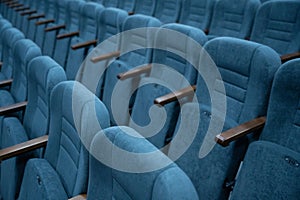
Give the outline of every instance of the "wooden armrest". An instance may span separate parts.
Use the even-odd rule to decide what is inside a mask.
[[[70,37],[77,36],[79,35],[79,31],[75,31],[77,32],[72,32],[64,34],[57,35],[56,39],[57,38],[58,39],[62,39]]]
[[[128,12],[128,15],[130,16],[136,14],[132,11]]]
[[[36,25],[37,26],[50,23],[54,23],[56,21],[53,19],[49,19],[47,20],[39,21],[35,23]]]
[[[71,46],[72,49],[75,50],[82,48],[89,47],[89,46],[93,46],[97,45],[97,40],[92,40],[90,41],[89,41],[81,43],[76,44]]]
[[[26,19],[31,20],[41,18],[46,16],[44,14],[41,14],[37,15],[31,16]]]
[[[70,200],[86,200],[87,199],[87,195],[85,194],[80,194],[82,195],[78,195],[74,197],[69,199]]]
[[[7,1],[6,4],[8,6],[12,5],[18,2],[19,1],[15,0],[13,1]]]
[[[28,6],[24,7],[23,7],[15,9],[16,12],[24,11],[30,9],[30,7]]]
[[[28,11],[27,11],[20,13],[21,16],[30,15],[38,12],[35,10],[30,10]]]
[[[1,69],[3,64],[4,63],[0,62],[0,71]]]
[[[13,81],[13,79],[7,79],[9,80],[0,81],[0,87],[6,87],[11,85]]]
[[[0,108],[0,116],[11,114],[16,112],[21,111],[25,109],[28,103],[29,102],[26,101],[18,103],[11,105],[5,106]]]
[[[140,67],[136,68],[124,73],[118,74],[117,77],[118,79],[123,80],[124,80],[138,76],[145,73],[149,73],[151,71],[152,67],[152,65],[150,64],[142,67]]]
[[[100,62],[101,61],[110,59],[115,57],[119,57],[120,55],[120,51],[115,51],[117,52],[113,52],[103,55],[91,58],[91,61],[94,63]]]
[[[11,5],[10,8],[17,8],[25,5],[18,3],[15,4]]]
[[[185,97],[187,97],[193,95],[196,89],[196,86],[194,85],[175,92],[173,92],[171,93],[161,97],[157,98],[154,100],[154,104],[158,105],[159,106],[163,106],[172,102],[176,101],[177,99],[181,99]]]
[[[228,146],[231,142],[236,140],[248,134],[261,129],[264,127],[266,119],[266,117],[260,117],[245,123],[241,125],[228,130],[220,134],[215,137],[215,141],[219,144],[224,147]]]
[[[209,29],[204,29],[203,31],[207,36],[209,33]]]
[[[46,147],[48,140],[48,135],[47,135],[27,141],[23,143],[18,144],[7,148],[3,149],[0,150],[0,161],[3,161],[19,155],[44,147]]]
[[[282,54],[281,59],[282,63],[284,63],[288,61],[296,58],[300,58],[300,52],[296,52],[294,53],[283,55]]]
[[[45,27],[45,32],[48,32],[58,30],[63,29],[67,26],[63,24],[64,25],[59,25],[46,28]]]

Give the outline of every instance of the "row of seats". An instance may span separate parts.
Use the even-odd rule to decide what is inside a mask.
[[[227,114],[225,122],[224,131],[249,120],[266,114],[268,103],[268,99],[273,78],[280,65],[280,60],[278,54],[271,49],[265,46],[250,42],[231,38],[217,38],[206,43],[204,47],[218,67],[225,85],[226,94],[220,95],[220,88],[214,88],[213,94],[208,93],[202,76],[197,76],[197,74],[190,64],[172,53],[172,48],[176,51],[182,51],[187,55],[191,56],[195,63],[205,63],[205,56],[200,56],[197,50],[192,56],[190,52],[193,49],[188,40],[176,45],[176,38],[170,38],[165,33],[163,29],[175,30],[185,34],[192,38],[199,43],[203,45],[207,40],[203,32],[198,29],[176,24],[163,25],[155,34],[149,34],[140,44],[134,39],[137,37],[129,38],[121,38],[120,47],[116,47],[112,44],[112,49],[120,50],[110,57],[120,57],[117,61],[112,62],[106,73],[105,80],[102,80],[104,84],[96,89],[104,94],[99,95],[106,105],[110,115],[105,117],[106,120],[110,119],[114,123],[115,120],[110,107],[111,94],[118,77],[123,80],[127,77],[138,76],[142,73],[149,73],[146,77],[141,79],[140,84],[146,83],[152,83],[150,79],[167,80],[169,75],[162,72],[164,70],[154,64],[145,68],[140,68],[140,71],[130,71],[131,68],[146,63],[159,63],[171,66],[188,80],[190,84],[197,84],[196,87],[188,88],[190,90],[197,88],[196,93],[199,100],[198,104],[185,103],[178,119],[179,111],[176,110],[178,103],[169,104],[166,108],[168,115],[165,126],[161,133],[149,140],[157,146],[162,147],[171,140],[174,136],[173,132],[180,132],[182,128],[184,132],[193,133],[192,127],[179,127],[181,118],[191,122],[198,114],[195,108],[200,106],[201,114],[200,112],[201,124],[197,131],[196,138],[188,151],[176,162],[191,179],[198,192],[200,198],[226,198],[229,193],[229,189],[239,166],[240,161],[242,160],[248,144],[245,138],[224,149],[216,146],[212,152],[207,156],[199,159],[199,148],[201,143],[205,143],[204,137],[210,121],[213,117],[215,113],[211,110],[210,99],[209,95],[214,95],[227,99]],[[145,115],[154,101],[162,106],[169,102],[169,96],[155,99],[171,91],[164,88],[149,84],[147,87],[140,87],[132,104],[132,109],[131,113],[133,122],[125,120],[123,125],[128,125],[134,128],[143,135],[148,135],[143,130],[139,130],[135,123],[142,125],[149,123],[149,116]],[[129,189],[125,186],[129,179],[122,173],[119,177],[124,180],[112,180],[112,184],[110,188],[115,188],[111,193],[116,198],[120,198],[129,195],[128,199],[131,198],[131,194],[135,192],[137,188],[128,184]],[[134,15],[125,19],[123,27],[123,31],[138,27],[132,25],[138,22],[148,22],[141,27],[160,27],[160,22],[156,19],[149,17]],[[165,54],[160,50],[147,51],[142,53],[143,57],[136,57],[142,54],[138,51],[127,55],[123,52],[127,52],[131,45],[144,46],[152,41],[153,39],[157,45],[168,46],[171,51]],[[28,188],[33,187],[32,189],[21,189],[22,193],[27,198],[37,189],[31,180],[25,184]],[[97,61],[98,65],[108,65],[100,62],[105,59],[93,51],[89,56],[87,60],[91,62]],[[179,144],[171,143],[169,150],[167,154],[170,158],[176,157]],[[285,162],[293,165],[297,168],[297,157],[293,156],[285,156]],[[187,180],[186,186],[190,191],[186,193],[191,194],[191,199],[195,198],[193,189]],[[89,188],[89,196],[99,193],[104,194],[101,190],[93,189]],[[107,131],[108,135],[122,132],[118,128]],[[62,160],[67,161],[68,159],[64,151],[70,147],[63,147],[62,156]],[[206,65],[199,65],[202,73],[210,70]],[[75,183],[71,180],[64,180],[63,183],[64,188],[72,186],[64,186],[70,183]],[[186,87],[180,80],[176,89],[180,89]],[[38,186],[42,182],[40,176],[30,176],[29,177],[38,177],[37,182]],[[289,188],[289,192],[297,191],[297,185],[293,188]],[[81,82],[85,83],[84,78],[88,79],[90,77],[79,77]],[[285,146],[276,139],[272,143],[280,143],[281,146]],[[89,70],[84,64],[81,70]],[[243,184],[244,179],[240,179],[240,184],[236,188]],[[224,181],[229,187],[222,188]],[[143,146],[150,145],[153,150],[153,147],[145,141]],[[73,151],[67,152],[74,158]],[[71,171],[64,168],[60,170],[71,172]],[[245,164],[246,168],[245,176],[247,176],[247,164]],[[59,175],[59,178],[65,178],[65,175]],[[89,186],[94,187],[96,184],[91,183]],[[249,169],[253,169],[253,165],[250,164]],[[213,81],[218,85],[218,79]],[[130,88],[132,83],[126,83]],[[44,191],[52,187],[45,187]],[[84,127],[89,123],[84,122]],[[289,181],[294,181],[293,176]],[[97,179],[96,182],[100,181],[104,179]],[[10,33],[11,37],[16,33]],[[123,110],[120,114],[126,114]],[[266,180],[266,178],[262,178],[262,182]],[[68,193],[68,197],[74,196]],[[271,107],[272,97],[269,104]],[[117,183],[119,182],[126,182],[123,184]],[[230,159],[228,155],[233,155]],[[213,162],[215,167],[211,167]],[[149,192],[149,188],[144,190]],[[223,138],[219,135],[218,139]],[[120,65],[120,71],[117,70]],[[73,132],[67,130],[64,132]],[[4,187],[9,184],[3,184]],[[1,191],[10,191],[5,189]],[[175,191],[181,191],[176,188]],[[234,191],[233,196],[237,194]],[[285,76],[289,76],[284,72]],[[293,170],[291,174],[295,174]],[[8,171],[7,168],[4,173]],[[263,182],[262,185],[267,184]]]

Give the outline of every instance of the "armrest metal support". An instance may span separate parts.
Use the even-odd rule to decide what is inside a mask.
[[[89,41],[81,43],[76,44],[71,46],[72,49],[75,50],[91,46],[93,46],[97,45],[97,40],[92,40],[90,41]]]
[[[0,116],[6,115],[20,111],[24,110],[26,107],[28,103],[29,102],[26,101],[18,103],[12,105],[6,106],[0,108]]]
[[[18,144],[11,147],[10,147],[0,150],[0,161],[3,161],[16,156],[26,153],[30,151],[38,149],[44,147],[46,147],[48,140],[48,135],[47,135],[31,140],[27,141],[23,143]]]
[[[79,31],[75,31],[77,32],[72,32],[64,34],[59,35],[58,34],[56,38],[59,39],[70,38],[68,37],[78,36],[79,35]]]
[[[248,134],[261,129],[264,127],[266,119],[266,117],[260,117],[245,123],[241,125],[228,130],[220,134],[215,137],[215,141],[219,144],[224,147],[228,146],[230,143]]]
[[[101,61],[110,59],[115,57],[119,57],[120,55],[120,51],[115,51],[117,52],[113,52],[103,55],[91,58],[91,61],[94,63],[100,62]]]
[[[164,96],[157,98],[154,100],[154,104],[158,105],[159,106],[163,106],[172,102],[176,101],[177,99],[181,99],[185,97],[187,97],[193,95],[196,89],[196,86],[194,85],[175,92],[173,94],[173,92]]]
[[[136,68],[124,73],[118,74],[117,77],[118,79],[123,80],[124,80],[138,76],[145,73],[149,73],[151,71],[152,67],[152,65],[150,64],[142,67],[140,67]]]

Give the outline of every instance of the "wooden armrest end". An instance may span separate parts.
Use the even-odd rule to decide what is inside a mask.
[[[281,59],[282,63],[284,63],[288,61],[296,58],[300,58],[300,52],[296,52],[294,53],[283,55],[282,54]]]
[[[26,19],[31,20],[41,18],[46,16],[44,14],[41,14],[37,15],[31,16]]]
[[[26,11],[19,14],[22,16],[29,15],[37,13],[37,10],[30,10],[28,11]]]
[[[152,67],[152,65],[150,64],[142,67],[140,67],[136,68],[124,73],[118,74],[117,77],[118,79],[123,80],[124,80],[138,76],[145,73],[149,73],[151,71]]]
[[[75,50],[91,46],[93,46],[97,45],[97,40],[93,40],[89,41],[77,44],[71,46],[72,49]]]
[[[59,35],[58,34],[56,38],[59,39],[70,38],[68,37],[78,36],[79,35],[79,31],[75,31],[77,32],[72,32],[64,34]]]
[[[100,62],[101,61],[110,59],[115,57],[119,57],[120,55],[120,51],[115,51],[117,52],[113,52],[103,55],[91,58],[91,61],[94,63]]]
[[[230,143],[248,134],[261,129],[264,127],[266,119],[266,117],[260,117],[245,123],[241,125],[228,130],[220,134],[215,137],[215,141],[219,144],[224,147],[228,146]]]
[[[12,105],[6,106],[0,108],[0,116],[11,114],[19,111],[25,110],[26,107],[28,103],[29,102],[26,101],[18,103]]]
[[[7,79],[9,80],[0,81],[0,87],[4,87],[11,86],[11,85],[13,81],[13,79]]]
[[[49,19],[47,20],[39,21],[35,23],[36,25],[37,26],[50,23],[54,23],[56,21],[53,19]]]
[[[45,32],[50,32],[51,31],[58,30],[66,28],[66,25],[62,24],[64,25],[59,25],[45,28]]]
[[[3,149],[0,150],[0,161],[6,160],[13,157],[26,153],[30,151],[38,149],[44,147],[46,147],[48,140],[48,135],[46,135],[32,140],[26,141],[26,142],[15,145],[14,146]]]
[[[157,98],[154,100],[154,104],[158,105],[159,106],[163,106],[172,102],[176,101],[177,99],[181,99],[185,97],[187,97],[193,95],[196,89],[196,86],[194,85],[175,92],[173,92],[171,93],[161,97]]]
[[[30,9],[30,7],[28,6],[24,7],[23,7],[15,9],[16,12],[24,11]]]
[[[86,200],[87,199],[87,195],[85,194],[80,194],[82,195],[78,195],[74,197],[69,199],[70,200]]]

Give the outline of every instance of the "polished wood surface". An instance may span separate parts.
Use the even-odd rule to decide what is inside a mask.
[[[83,194],[79,195],[69,199],[70,200],[86,200],[87,199],[87,195],[86,194]]]
[[[20,13],[21,16],[30,15],[38,12],[36,11],[38,10],[31,10],[27,11]]]
[[[149,65],[144,66],[142,67],[138,67],[127,72],[123,73],[117,75],[117,78],[121,80],[124,80],[138,76],[145,73],[149,73],[151,71],[152,67],[153,66],[149,64]]]
[[[13,79],[7,79],[9,80],[0,81],[0,87],[4,87],[11,86],[11,85],[13,81]]]
[[[72,49],[75,50],[82,48],[89,47],[89,46],[93,46],[97,45],[97,40],[92,40],[90,41],[89,41],[81,43],[76,44],[71,46]]]
[[[64,24],[60,25],[59,25],[45,28],[45,32],[50,32],[51,31],[58,30],[66,28],[66,25]]]
[[[72,32],[64,34],[57,35],[56,39],[57,38],[58,39],[62,39],[71,37],[75,36],[79,36],[79,31],[74,31],[76,32]]]
[[[113,52],[99,56],[91,58],[91,60],[94,64],[95,63],[105,60],[108,60],[113,58],[121,56],[120,55],[120,51],[115,51],[117,52]]]
[[[282,63],[284,63],[288,61],[296,58],[300,58],[300,52],[296,52],[294,53],[283,55],[282,54],[281,59]]]
[[[27,101],[23,101],[25,102],[20,102],[12,105],[4,106],[0,108],[0,116],[11,114],[16,112],[25,110],[26,107],[28,103]]]
[[[39,21],[34,24],[38,25],[36,26],[50,23],[54,23],[56,21],[53,19],[49,19],[47,20]]]
[[[45,17],[45,14],[41,14],[37,15],[34,15],[27,18],[29,20],[37,19],[40,18]]]

